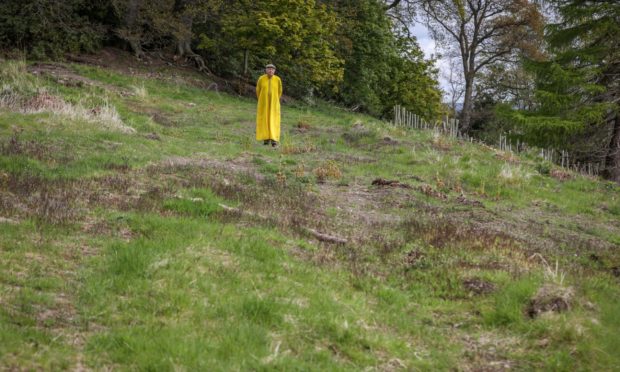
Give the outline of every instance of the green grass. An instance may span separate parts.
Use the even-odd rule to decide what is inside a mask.
[[[287,254],[286,238],[274,230],[252,228],[241,232],[233,226],[196,219],[128,215],[128,226],[141,237],[129,243],[114,243],[90,263],[91,269],[83,279],[88,284],[80,291],[80,301],[85,312],[82,317],[104,329],[86,345],[87,360],[92,360],[93,365],[118,364],[147,369],[171,369],[175,367],[218,369],[240,369],[261,367],[288,369],[354,369],[379,363],[384,354],[395,356],[412,367],[425,365],[410,356],[412,346],[407,343],[440,344],[440,335],[413,340],[402,328],[386,329],[375,328],[377,323],[397,321],[389,308],[368,302],[372,294],[354,289],[349,284],[348,273],[318,270],[294,259]],[[448,363],[452,357],[449,350],[437,354],[437,362]]]
[[[92,82],[81,87],[60,85],[51,78],[26,74],[24,62],[1,62],[0,74],[18,97],[35,97],[41,87],[71,106],[94,110],[108,104],[135,133],[125,133],[92,118],[47,112],[24,114],[16,107],[0,106],[0,369],[243,370],[483,369],[491,365],[508,365],[515,369],[610,370],[619,368],[618,280],[613,270],[620,265],[619,186],[578,175],[563,181],[552,178],[532,154],[506,161],[506,155],[478,145],[434,136],[431,132],[406,130],[322,103],[312,107],[297,103],[283,105],[282,146],[277,150],[254,141],[255,100],[204,90],[167,77],[152,79],[89,66],[64,65]],[[558,265],[575,294],[570,311],[531,319],[525,313],[531,299],[541,286],[555,280],[541,259]],[[312,230],[348,240],[346,244],[318,242]],[[375,178],[400,181],[410,188],[370,186]],[[477,293],[467,282],[481,283],[491,289]]]

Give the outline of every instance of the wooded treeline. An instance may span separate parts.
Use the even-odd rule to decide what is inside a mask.
[[[175,53],[177,58],[190,59],[198,68],[226,78],[240,78],[253,83],[267,62],[276,64],[285,84],[287,94],[299,98],[320,97],[379,117],[390,113],[394,104],[402,104],[412,111],[429,118],[438,116],[442,110],[441,95],[433,62],[425,59],[414,38],[400,32],[389,16],[383,2],[375,0],[106,0],[94,1],[78,0],[4,0],[0,6],[0,48],[6,51],[17,49],[25,51],[30,57],[59,59],[69,52],[93,52],[105,46],[118,46],[130,49],[141,59],[146,51],[163,50]]]
[[[576,165],[587,163],[603,170],[603,176],[620,183],[620,1],[613,0],[393,0],[390,5],[395,13],[408,13],[415,20],[426,24],[450,65],[445,77],[449,82],[449,98],[454,103],[462,99],[462,107],[460,111],[461,131],[495,144],[500,134],[506,135],[512,143],[526,143],[544,148],[552,148],[570,155],[568,162]]]
[[[428,24],[445,53],[454,60],[450,76],[453,97],[463,97],[463,107],[461,111],[462,129],[470,135],[495,143],[500,133],[507,134],[512,143],[526,143],[544,148],[552,148],[570,154],[570,164],[593,164],[602,170],[603,176],[620,183],[620,2],[613,0],[555,0],[539,1],[517,0],[423,0],[422,20]]]
[[[105,46],[124,47],[141,59],[145,52],[163,50],[175,54],[177,59],[191,62],[199,69],[224,77],[252,83],[269,61],[277,65],[288,95],[299,98],[317,97],[377,116],[390,118],[393,106],[399,105],[422,117],[433,120],[447,110],[442,104],[434,61],[426,60],[416,40],[408,34],[415,23],[425,23],[450,67],[445,77],[449,82],[448,101],[462,102],[462,108],[453,113],[461,118],[460,131],[494,143],[501,133],[516,142],[567,151],[573,162],[600,164],[606,177],[620,183],[620,2],[613,0],[222,0],[4,0],[0,5],[0,50],[20,50],[35,58],[61,59],[68,52],[93,52]]]

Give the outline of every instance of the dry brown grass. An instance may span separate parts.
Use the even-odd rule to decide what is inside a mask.
[[[317,149],[316,145],[312,144],[290,144],[286,143],[282,145],[281,149],[281,153],[286,155],[301,154],[315,152]]]
[[[446,217],[436,215],[423,218],[411,218],[402,222],[400,227],[404,232],[407,240],[413,240],[420,239],[433,246],[439,248],[451,247],[456,246],[476,251],[481,251],[498,248],[503,249],[515,249],[520,247],[520,244],[512,237],[501,231],[495,231],[466,224],[461,221],[455,221]]]
[[[571,173],[561,169],[552,169],[549,174],[551,177],[561,181],[564,181],[569,180],[574,178],[574,177]]]
[[[510,185],[516,185],[521,183],[525,181],[533,175],[524,168],[519,165],[512,165],[508,162],[503,165],[501,170],[498,175],[498,178],[502,183]]]
[[[497,151],[495,155],[495,157],[511,164],[520,164],[521,162],[520,158],[513,153],[512,152],[504,151]]]
[[[540,288],[530,302],[526,310],[527,315],[534,318],[543,314],[553,312],[558,313],[570,310],[572,306],[575,295],[573,287],[566,287],[552,283],[547,283]]]
[[[434,148],[439,150],[446,151],[450,150],[452,148],[452,144],[449,138],[437,132],[433,133],[432,143]]]
[[[424,194],[431,197],[443,200],[447,200],[447,195],[427,184],[424,184],[420,186],[419,185],[418,190]]]
[[[31,218],[55,225],[71,224],[78,221],[83,212],[84,188],[82,183],[75,181],[66,181],[62,180],[54,181],[31,175],[7,173],[3,175],[0,184],[0,213],[23,218]]]
[[[297,123],[296,127],[300,132],[304,132],[310,129],[312,129],[311,128],[310,124],[302,120],[301,120]]]
[[[58,185],[55,187],[45,188],[38,193],[32,196],[29,200],[32,217],[43,220],[48,223],[57,225],[77,222],[82,214],[82,210],[79,206],[79,186],[68,183]]]
[[[61,98],[48,92],[45,88],[38,88],[34,94],[28,95],[19,91],[10,85],[4,85],[0,94],[0,107],[25,114],[51,113],[72,120],[88,122],[108,130],[117,131],[128,134],[135,133],[135,129],[125,124],[114,106],[106,102],[101,105],[95,107],[89,108],[81,104],[74,104],[67,102]]]
[[[17,155],[22,155],[39,160],[44,161],[58,160],[67,161],[72,158],[66,154],[61,154],[60,148],[48,144],[44,144],[36,140],[23,140],[21,136],[21,131],[16,130],[10,137],[4,140],[0,140],[0,155],[8,156]],[[59,159],[54,159],[55,155]]]
[[[314,173],[319,183],[324,183],[328,179],[340,179],[342,176],[341,170],[336,162],[332,160],[328,160],[318,167],[314,169]]]

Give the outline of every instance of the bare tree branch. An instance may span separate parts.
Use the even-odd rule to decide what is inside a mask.
[[[385,7],[385,10],[388,11],[398,6],[401,1],[402,0],[394,0],[393,2]]]
[[[461,118],[461,126],[465,132],[469,129],[470,116],[473,105],[473,87],[477,73],[483,68],[502,61],[511,61],[508,57],[527,42],[527,38],[534,34],[527,29],[535,27],[538,15],[537,6],[528,0],[466,0],[462,1],[446,0],[420,0],[425,14],[425,21],[441,47],[446,50],[455,49],[459,51],[463,68],[464,88],[464,100]],[[450,43],[444,37],[455,42]]]

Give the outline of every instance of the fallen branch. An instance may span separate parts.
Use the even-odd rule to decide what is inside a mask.
[[[232,207],[219,203],[217,204],[223,209],[229,212],[239,213],[243,213],[237,208]]]
[[[309,233],[319,240],[322,241],[332,243],[341,244],[345,244],[348,242],[347,239],[336,237],[321,233],[313,229],[305,227],[302,227],[305,231]]]
[[[372,185],[377,186],[383,186],[398,187],[408,189],[409,189],[413,188],[409,185],[396,180],[387,180],[380,178],[378,178],[372,181]]]
[[[307,233],[313,236],[320,241],[331,243],[340,244],[346,244],[349,240],[342,238],[329,235],[319,232],[311,228],[301,226],[301,229]],[[235,213],[252,217],[257,217],[261,219],[267,219],[267,217],[261,215],[247,210],[242,210],[238,208],[232,207],[219,203],[218,205],[223,209],[228,212]]]
[[[262,219],[267,221],[268,217],[248,210],[242,210],[238,208],[232,207],[219,203],[217,204],[226,211],[229,212],[247,216],[249,217]]]

